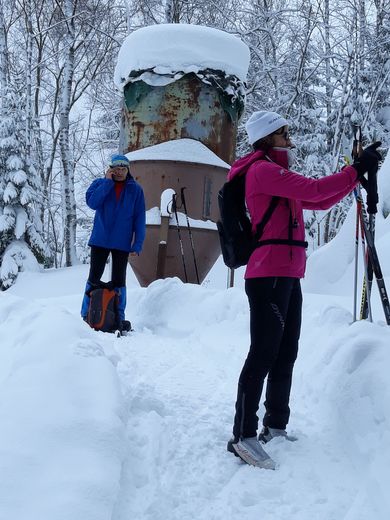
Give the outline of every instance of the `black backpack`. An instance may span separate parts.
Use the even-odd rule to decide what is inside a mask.
[[[218,194],[218,200],[221,220],[217,222],[217,226],[219,234],[222,253],[224,262],[227,267],[234,269],[247,264],[251,255],[256,248],[264,243],[258,243],[265,226],[269,220],[279,201],[279,197],[274,196],[262,220],[257,227],[256,233],[252,235],[251,224],[247,211],[245,201],[245,175],[240,175],[225,183]]]
[[[260,240],[265,227],[272,215],[280,200],[279,196],[273,196],[269,206],[265,212],[263,218],[257,225],[255,234],[252,234],[250,221],[245,202],[245,174],[235,177],[224,184],[218,194],[218,200],[221,219],[217,224],[224,263],[229,268],[234,269],[247,264],[251,255],[256,248],[266,245],[281,245],[308,248],[308,242],[293,239],[293,230],[298,226],[298,222],[292,217],[291,206],[289,214],[288,236],[286,239],[278,238],[273,238],[265,240]]]
[[[122,323],[119,314],[119,310],[118,306],[119,302],[119,296],[110,283],[99,282],[99,284],[93,285],[87,294],[90,298],[90,301],[86,321],[90,326],[91,328],[105,332],[110,332],[121,331],[122,327]]]

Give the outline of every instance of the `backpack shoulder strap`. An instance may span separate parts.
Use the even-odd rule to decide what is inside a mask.
[[[255,240],[258,241],[261,237],[263,233],[264,229],[266,225],[270,219],[279,202],[280,198],[281,197],[275,196],[273,196],[269,205],[261,221],[257,224],[255,236]]]
[[[262,220],[258,223],[256,227],[256,231],[254,236],[256,243],[260,239],[264,231],[266,225],[270,219],[279,202],[280,197],[276,196],[273,196],[269,205],[269,206],[263,216]],[[263,161],[268,162],[273,162],[266,154],[263,158],[259,159],[255,162],[259,162]]]

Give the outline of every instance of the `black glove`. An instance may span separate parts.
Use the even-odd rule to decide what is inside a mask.
[[[370,170],[378,170],[378,164],[382,157],[380,153],[376,149],[382,144],[378,141],[365,148],[359,157],[355,159],[354,163],[352,165],[357,171],[357,179],[361,179],[364,175],[364,174]]]

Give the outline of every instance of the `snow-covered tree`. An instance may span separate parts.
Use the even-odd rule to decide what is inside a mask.
[[[3,90],[2,107],[0,114],[0,289],[5,290],[13,284],[19,272],[25,268],[37,267],[38,262],[44,263],[48,250],[43,239],[42,227],[36,211],[35,205],[39,198],[39,178],[33,166],[26,164],[25,149],[25,135],[23,101],[14,93]]]

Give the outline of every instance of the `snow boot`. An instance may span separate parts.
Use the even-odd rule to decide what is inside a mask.
[[[127,300],[127,291],[125,286],[119,288],[115,288],[115,290],[118,294],[119,298],[118,307],[119,316],[122,322],[122,332],[126,333],[132,330],[131,322],[127,320],[125,320],[125,311]]]
[[[282,429],[271,428],[269,427],[264,426],[258,437],[258,439],[261,443],[265,444],[275,438],[280,437],[293,442],[297,440],[297,438],[293,436],[288,435],[286,431]]]
[[[243,460],[245,462],[250,465],[261,468],[274,470],[276,468],[276,464],[265,451],[256,437],[254,437],[239,439],[233,437],[228,441],[227,450]]]
[[[119,316],[122,321],[126,321],[125,318],[125,311],[127,300],[127,293],[125,285],[124,287],[115,287],[115,291],[117,292],[119,297],[118,308]]]
[[[127,320],[122,320],[122,331],[127,332],[131,331],[132,330],[131,326],[131,322]]]
[[[88,313],[89,306],[90,300],[90,296],[86,293],[88,292],[92,289],[92,285],[88,280],[85,287],[84,296],[82,302],[81,311],[80,313],[83,320],[86,321]]]

